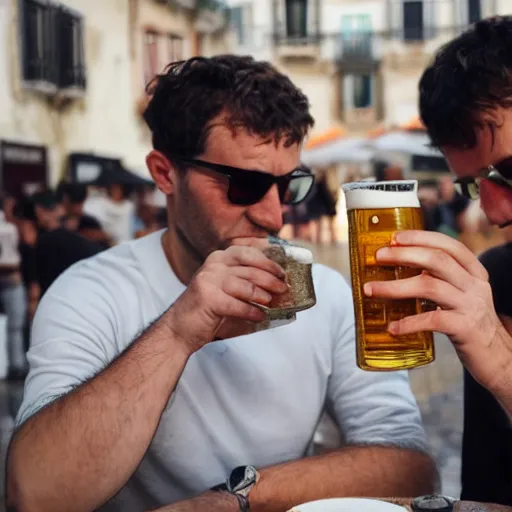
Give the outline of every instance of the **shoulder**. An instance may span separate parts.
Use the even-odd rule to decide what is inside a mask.
[[[89,257],[74,264],[64,272],[58,278],[48,291],[48,295],[65,297],[71,294],[78,299],[84,297],[87,293],[109,295],[113,297],[119,297],[128,285],[136,286],[142,274],[139,261],[137,257],[137,247],[135,243],[128,242]]]
[[[503,245],[491,248],[478,257],[481,262],[491,275],[499,272],[506,268],[509,268],[512,255],[512,243],[508,243]]]
[[[320,264],[313,265],[313,277],[317,302],[316,306],[311,311],[316,315],[320,315],[331,327],[336,334],[336,339],[343,332],[349,332],[353,329],[354,313],[352,294],[351,288],[345,278],[336,270]]]

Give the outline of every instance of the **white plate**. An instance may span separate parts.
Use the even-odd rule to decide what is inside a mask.
[[[404,508],[400,506],[377,500],[350,498],[334,498],[306,503],[296,506],[287,512],[404,512]]]

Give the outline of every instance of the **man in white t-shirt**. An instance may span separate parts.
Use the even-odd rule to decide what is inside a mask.
[[[284,511],[298,503],[328,496],[412,496],[432,491],[436,474],[406,373],[373,373],[360,371],[355,364],[353,305],[349,288],[340,274],[318,264],[313,271],[318,304],[289,325],[237,338],[216,341],[217,330],[225,317],[260,322],[265,316],[252,303],[268,304],[272,296],[287,291],[282,269],[258,248],[267,236],[277,234],[282,226],[282,206],[303,200],[312,184],[311,174],[300,166],[300,147],[312,123],[307,98],[269,64],[238,56],[218,56],[173,64],[157,79],[145,117],[153,135],[153,149],[146,162],[158,188],[167,195],[168,229],[114,248],[71,268],[53,284],[43,299],[35,319],[29,356],[30,371],[8,459],[7,498],[9,505],[21,510],[56,511],[140,511],[166,506],[165,511]],[[343,433],[344,448],[325,455],[306,457],[323,408],[328,407]]]

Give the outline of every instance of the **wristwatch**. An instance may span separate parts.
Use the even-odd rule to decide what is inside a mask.
[[[253,487],[255,486],[259,479],[259,474],[254,466],[239,466],[232,471],[225,484],[217,485],[211,489],[215,491],[226,491],[234,495],[238,500],[240,508],[240,512],[250,512],[248,496]]]
[[[453,506],[454,499],[450,498],[437,494],[433,495],[422,496],[417,498],[412,502],[411,507],[414,512],[429,512],[433,511],[440,512],[452,512],[454,507]]]

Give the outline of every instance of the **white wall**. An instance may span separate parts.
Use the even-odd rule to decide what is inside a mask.
[[[149,26],[180,35],[185,39],[184,50],[186,59],[193,54],[191,16],[184,11],[170,9],[151,0],[141,1],[136,26],[130,25],[128,0],[60,0],[83,15],[85,26],[84,40],[87,69],[87,87],[83,98],[60,110],[51,105],[46,97],[22,88],[20,77],[20,55],[17,0],[0,0],[0,112],[0,138],[47,146],[49,150],[50,179],[53,184],[60,179],[68,154],[72,152],[93,152],[99,155],[120,158],[129,169],[146,176],[145,156],[150,148],[150,137],[137,110],[137,101],[143,96],[142,35],[143,27]],[[205,54],[209,55],[228,51],[222,37],[206,36],[203,43]]]
[[[144,174],[144,155],[147,149],[146,144],[140,140],[136,126],[129,51],[128,22],[128,3],[124,0],[66,0],[61,2],[83,14],[85,21],[85,50],[87,66],[87,88],[83,98],[60,110],[51,105],[47,98],[22,87],[20,77],[20,55],[18,14],[15,0],[0,0],[0,73],[3,78],[0,87],[0,112],[5,113],[0,122],[0,138],[48,146],[50,158],[50,179],[54,183],[59,179],[67,154],[76,151],[89,151],[108,156],[122,157],[127,166]]]

